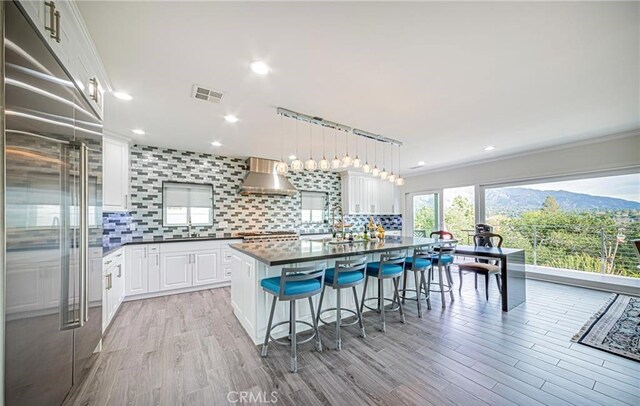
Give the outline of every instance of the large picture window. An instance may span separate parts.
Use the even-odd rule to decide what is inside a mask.
[[[512,186],[485,187],[485,221],[494,227],[494,231],[505,237],[504,246],[525,249],[527,263],[536,266],[594,272],[623,276],[640,277],[638,261],[632,240],[640,237],[640,173],[582,179],[520,184]]]
[[[209,184],[197,184],[187,183],[165,182],[163,185],[163,209],[164,213],[163,222],[165,226],[186,226],[190,225],[199,226],[208,226],[213,225],[213,186]]]

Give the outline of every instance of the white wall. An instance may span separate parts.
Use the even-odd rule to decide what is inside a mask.
[[[406,183],[402,190],[403,195],[409,193],[452,187],[479,185],[485,185],[517,181],[613,170],[618,170],[627,168],[640,167],[640,131],[625,136],[595,141],[533,152],[475,164],[428,172],[417,176],[406,177]],[[455,154],[455,146],[453,146],[448,154]]]

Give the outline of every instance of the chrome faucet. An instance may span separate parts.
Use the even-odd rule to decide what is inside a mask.
[[[341,203],[336,203],[332,208],[332,228],[337,234],[339,228],[341,229],[342,239],[346,238],[345,237],[344,224],[344,216],[342,207]],[[335,216],[335,211],[338,210],[340,218],[340,220],[339,227],[336,227]]]

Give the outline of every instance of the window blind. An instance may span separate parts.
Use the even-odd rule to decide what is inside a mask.
[[[208,185],[184,184],[172,183],[166,183],[164,187],[164,205],[167,207],[191,207],[212,208],[212,187]]]
[[[324,210],[326,207],[326,202],[327,198],[326,193],[318,192],[301,192],[302,206],[302,210]]]

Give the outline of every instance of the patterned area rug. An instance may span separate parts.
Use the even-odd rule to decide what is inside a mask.
[[[595,314],[591,318],[572,339],[572,341],[628,358],[640,362],[640,298],[625,295],[613,294],[604,306]]]

